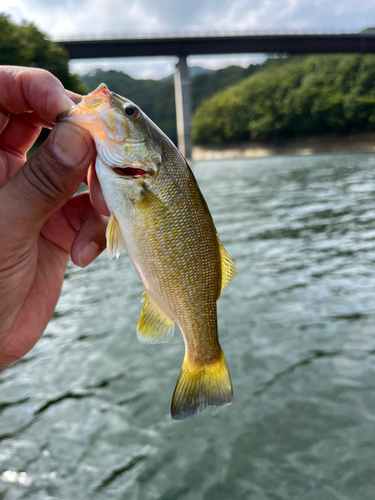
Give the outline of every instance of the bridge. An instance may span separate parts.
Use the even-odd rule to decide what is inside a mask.
[[[202,34],[179,36],[141,36],[101,39],[60,40],[59,42],[65,47],[71,59],[110,58],[129,57],[178,56],[175,75],[175,89],[176,111],[178,142],[179,149],[186,158],[191,158],[191,107],[190,84],[188,72],[187,59],[189,55],[266,53],[271,54],[342,53],[375,53],[375,33],[365,31],[358,33],[334,34],[230,34],[220,35],[216,34],[206,35]]]

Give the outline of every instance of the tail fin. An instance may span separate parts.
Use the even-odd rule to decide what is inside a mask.
[[[171,411],[172,418],[176,420],[185,420],[190,418],[196,414],[198,410],[202,411],[207,406],[223,406],[231,403],[233,396],[232,386],[229,373],[223,352],[221,352],[221,357],[215,362],[197,367],[191,364],[185,356],[180,375],[173,395]]]

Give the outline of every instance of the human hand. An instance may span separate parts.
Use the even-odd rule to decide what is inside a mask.
[[[0,312],[0,370],[26,354],[40,338],[53,313],[60,294],[65,271],[70,255],[74,263],[82,267],[92,262],[105,247],[105,219],[93,209],[88,193],[73,196],[85,178],[89,167],[95,156],[94,142],[86,131],[67,123],[56,124],[43,146],[26,162],[26,154],[34,143],[43,127],[52,128],[57,116],[79,101],[80,97],[72,93],[66,93],[61,83],[51,74],[43,70],[25,68],[0,66]]]

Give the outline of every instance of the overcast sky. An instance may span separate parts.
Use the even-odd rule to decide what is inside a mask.
[[[0,0],[0,12],[10,14],[13,20],[18,23],[24,20],[33,22],[52,39],[88,37],[113,36],[150,33],[157,34],[170,33],[179,34],[197,32],[271,31],[276,32],[293,31],[324,32],[359,31],[369,26],[375,26],[375,0],[130,0]],[[117,59],[89,61],[77,61],[71,64],[72,71],[83,73],[98,67],[105,69],[112,68],[122,70],[137,78],[159,78],[171,73],[175,62],[173,58],[155,58],[151,59]],[[261,61],[263,56],[247,56],[219,57],[189,57],[189,65],[198,65],[214,68],[221,67],[233,63],[248,65],[250,61]]]

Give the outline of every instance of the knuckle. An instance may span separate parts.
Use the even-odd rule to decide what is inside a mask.
[[[44,200],[52,205],[56,205],[64,196],[68,189],[66,180],[59,165],[56,165],[56,161],[48,151],[40,152],[29,159],[28,165],[21,169],[29,186],[36,191],[42,196]]]

